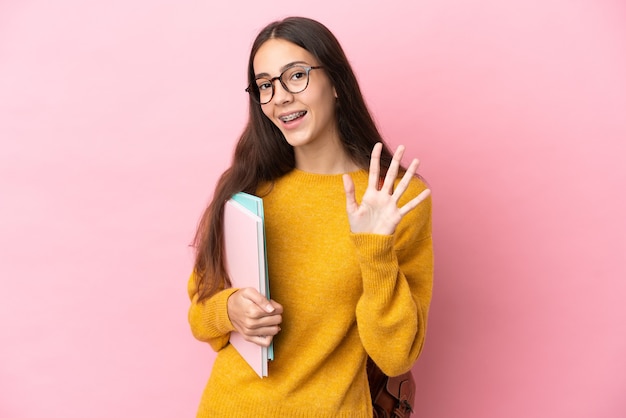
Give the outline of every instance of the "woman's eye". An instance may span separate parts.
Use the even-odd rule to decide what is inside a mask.
[[[271,89],[271,83],[268,81],[264,81],[266,82],[257,83],[257,87],[259,90],[260,91],[264,90]]]
[[[299,80],[305,77],[306,77],[306,73],[303,71],[297,71],[293,73],[290,78],[293,80]]]

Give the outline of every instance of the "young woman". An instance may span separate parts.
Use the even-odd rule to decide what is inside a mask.
[[[197,417],[332,417],[369,418],[373,415],[366,372],[368,354],[387,375],[398,375],[410,369],[419,355],[424,342],[432,285],[431,203],[428,190],[416,174],[417,159],[405,169],[400,166],[404,148],[399,146],[393,155],[384,144],[367,109],[354,74],[337,40],[325,26],[313,20],[295,17],[272,23],[261,31],[253,44],[248,65],[249,121],[237,144],[232,165],[220,178],[211,202],[202,218],[195,237],[196,261],[188,287],[191,300],[189,319],[194,337],[209,343],[218,354],[200,404]],[[222,226],[224,202],[240,190],[263,197],[270,286],[273,300],[268,300],[252,289],[232,289],[225,269]],[[239,332],[248,340],[267,347],[273,340],[275,360],[269,363],[269,376],[261,379],[229,344],[229,334]]]

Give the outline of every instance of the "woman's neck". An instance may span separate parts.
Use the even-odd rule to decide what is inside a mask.
[[[319,174],[338,174],[356,171],[360,168],[354,162],[345,150],[339,141],[333,141],[331,142],[310,144],[303,146],[294,147],[295,159],[295,168],[302,171]]]

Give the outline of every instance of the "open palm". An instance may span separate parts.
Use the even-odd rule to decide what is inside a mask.
[[[382,185],[379,190],[380,176],[380,157],[382,149],[382,143],[377,143],[373,149],[370,163],[368,185],[360,204],[356,203],[354,183],[348,174],[344,174],[343,179],[346,196],[346,208],[352,233],[370,233],[386,235],[393,234],[402,217],[420,204],[431,192],[427,189],[401,207],[398,207],[398,202],[406,190],[419,165],[419,161],[415,159],[411,162],[399,183],[394,189],[395,180],[398,174],[405,147],[400,145],[396,150],[390,166],[387,172]]]

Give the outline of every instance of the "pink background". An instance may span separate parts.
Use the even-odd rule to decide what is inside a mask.
[[[626,272],[625,171],[626,133],[626,6],[622,0],[412,0],[367,4],[322,0],[315,2],[223,2],[176,0],[114,0],[105,2],[21,0],[3,0],[0,11],[0,418],[192,417],[214,357],[208,347],[193,340],[187,325],[186,281],[193,261],[188,244],[218,174],[229,164],[230,152],[246,118],[245,67],[249,47],[259,27],[276,18],[297,13],[320,19],[336,33],[354,65],[370,106],[390,144],[408,144],[409,153],[423,160],[422,171],[432,185],[435,200],[436,282],[427,346],[418,364],[418,418],[626,417]]]

